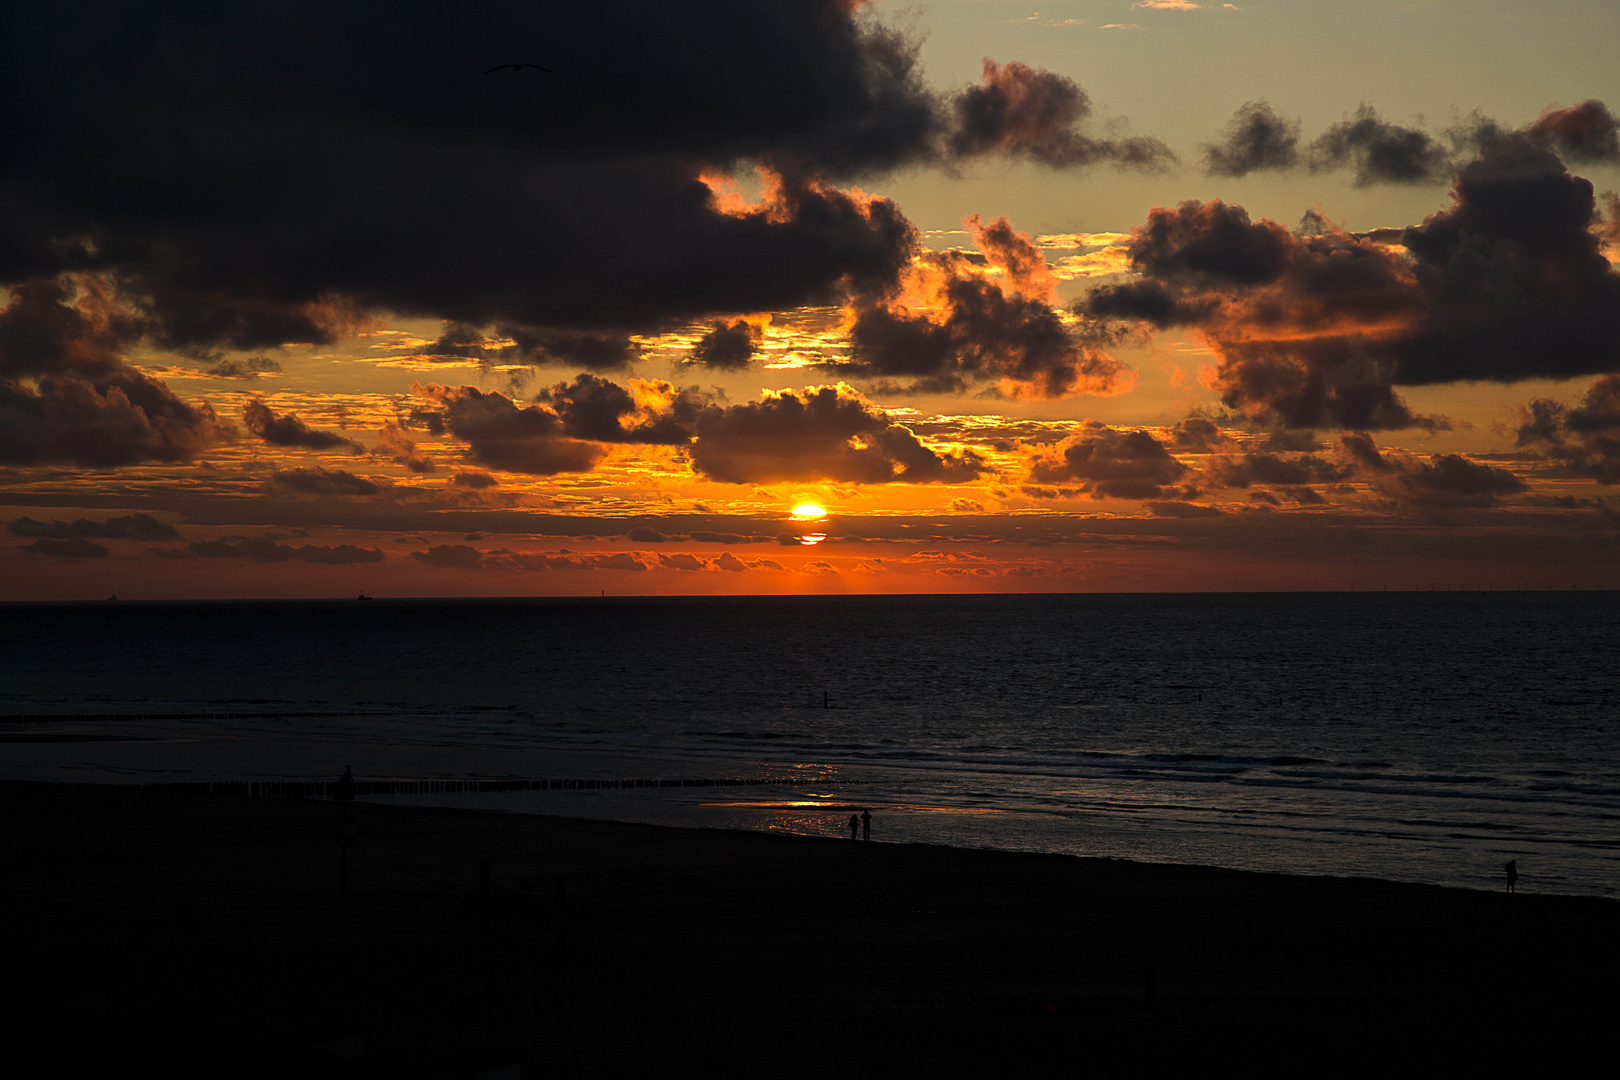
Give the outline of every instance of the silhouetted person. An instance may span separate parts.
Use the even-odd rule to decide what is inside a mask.
[[[1505,891],[1514,892],[1519,875],[1515,861],[1507,862],[1505,870],[1507,886]]]
[[[849,825],[851,832],[851,837],[852,841],[857,841],[861,822],[857,814],[852,814],[849,820]]]
[[[860,816],[863,828],[863,839],[869,841],[871,834],[871,824],[872,816],[869,810],[863,810]]]
[[[354,800],[355,790],[355,783],[350,765],[346,764],[344,772],[337,782],[334,799],[341,802],[348,802]]]

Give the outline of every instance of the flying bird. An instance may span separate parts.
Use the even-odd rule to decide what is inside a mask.
[[[497,66],[487,70],[485,73],[487,75],[506,68],[510,68],[518,72],[525,68],[532,68],[542,72],[551,73],[550,69],[534,64],[524,63],[522,64],[506,64]]]

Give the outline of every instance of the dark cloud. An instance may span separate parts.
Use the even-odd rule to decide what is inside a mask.
[[[122,353],[140,338],[141,322],[122,309],[97,278],[85,277],[23,283],[11,286],[8,304],[0,313],[0,378],[10,381],[26,378],[69,377],[97,383],[130,375]]]
[[[627,369],[638,354],[637,347],[622,333],[543,329],[512,325],[502,327],[500,332],[511,335],[518,356],[526,362],[539,365],[548,364],[581,367],[597,371],[612,371]]]
[[[315,468],[276,469],[272,474],[270,482],[272,486],[300,494],[330,496],[356,496],[377,494],[382,489],[374,482],[342,469]]]
[[[1194,415],[1187,417],[1178,423],[1170,432],[1171,442],[1180,451],[1194,453],[1206,453],[1231,441],[1216,424],[1204,417]]]
[[[1577,474],[1590,476],[1607,485],[1620,483],[1620,376],[1610,375],[1600,379],[1589,388],[1580,404],[1573,408],[1546,398],[1534,399],[1520,411],[1520,425],[1517,431],[1517,445],[1542,448],[1549,456]]]
[[[631,386],[642,398],[625,387],[583,372],[571,383],[559,383],[537,395],[537,401],[549,404],[558,416],[563,433],[571,437],[607,443],[686,445],[699,414],[711,405],[708,397],[693,387],[682,390],[657,380],[632,380]]]
[[[480,569],[483,565],[484,555],[473,547],[465,545],[439,545],[431,547],[424,552],[412,552],[412,558],[433,566],[461,569]]]
[[[843,386],[766,393],[761,401],[707,411],[699,419],[691,456],[694,470],[712,479],[733,483],[825,480],[852,483],[952,483],[970,480],[987,470],[982,461],[971,452],[941,453],[924,446],[911,432]]]
[[[904,389],[914,393],[959,393],[980,382],[1003,383],[1016,397],[1021,391],[1037,397],[1056,398],[1091,388],[1111,391],[1124,369],[1113,357],[1080,341],[1045,303],[1004,292],[991,280],[965,276],[952,279],[945,290],[945,313],[911,313],[889,306],[863,307],[850,333],[850,373],[865,378],[882,377],[911,379]]]
[[[383,560],[382,552],[376,548],[364,549],[347,544],[332,546],[304,545],[296,548],[266,539],[226,539],[193,542],[184,550],[193,557],[246,559],[260,563],[277,563],[291,561],[333,565],[378,562]]]
[[[1429,508],[1482,508],[1498,505],[1501,496],[1527,491],[1527,486],[1512,471],[1470,460],[1457,454],[1435,454],[1426,462],[1401,454],[1385,454],[1366,433],[1347,433],[1340,438],[1340,446],[1346,460],[1377,490],[1408,504]]]
[[[1100,318],[1136,320],[1158,329],[1164,329],[1175,325],[1194,324],[1212,315],[1211,305],[1186,305],[1166,286],[1156,281],[1142,280],[1097,287],[1086,297],[1075,303],[1076,310]]]
[[[1055,280],[1030,237],[1014,231],[1004,217],[984,226],[976,215],[966,221],[983,255],[953,251],[924,253],[914,264],[897,292],[862,298],[855,306],[848,361],[835,369],[862,378],[910,380],[902,389],[930,393],[956,393],[987,382],[1005,395],[1056,398],[1078,393],[1112,393],[1130,384],[1129,372],[1102,347],[1111,342],[1065,324],[1049,304]]]
[[[1273,221],[1251,222],[1243,209],[1214,201],[1154,210],[1128,246],[1132,265],[1143,278],[1126,286],[1098,286],[1078,308],[1094,317],[1135,318],[1156,326],[1197,325],[1221,358],[1216,382],[1226,404],[1272,426],[1378,429],[1445,425],[1443,419],[1413,415],[1394,387],[1471,380],[1511,381],[1605,373],[1620,367],[1620,279],[1600,252],[1593,185],[1569,173],[1542,140],[1521,132],[1492,137],[1456,179],[1451,207],[1400,233],[1404,254],[1381,238],[1346,233],[1314,214],[1293,234]]]
[[[421,426],[434,435],[443,435],[445,431],[443,411],[433,408],[411,408],[400,422],[403,427],[412,427]]]
[[[600,444],[566,436],[559,413],[547,406],[533,405],[521,408],[500,393],[486,393],[471,387],[454,388],[432,384],[412,387],[414,391],[443,407],[444,424],[452,435],[468,443],[473,460],[488,467],[534,475],[590,470],[607,452]]]
[[[716,322],[691,350],[690,362],[724,370],[738,370],[746,368],[755,355],[763,335],[760,327],[747,321],[739,319],[731,322]]]
[[[1183,519],[1193,519],[1219,516],[1222,512],[1218,507],[1177,501],[1148,501],[1143,504],[1154,516]]]
[[[251,357],[223,359],[206,369],[204,373],[216,378],[237,379],[255,379],[268,375],[282,373],[280,362],[263,354]]]
[[[1487,507],[1497,505],[1500,496],[1526,491],[1526,485],[1511,471],[1475,462],[1455,454],[1433,455],[1429,463],[1416,463],[1400,474],[1400,482],[1408,501],[1416,505],[1440,507]]]
[[[1299,123],[1285,120],[1264,98],[1245,103],[1233,114],[1218,143],[1203,144],[1206,173],[1213,176],[1242,177],[1254,171],[1291,169],[1298,164]]]
[[[1054,168],[1081,167],[1104,162],[1148,170],[1162,170],[1177,160],[1167,145],[1152,137],[1098,138],[1083,132],[1093,110],[1089,97],[1071,78],[1015,61],[1000,65],[986,57],[980,85],[961,90],[950,102],[955,124],[947,143],[951,158],[962,159],[991,154],[1030,160]]]
[[[455,474],[451,481],[454,486],[467,488],[475,491],[488,489],[498,486],[499,482],[496,478],[486,473],[463,471]]]
[[[735,533],[694,530],[689,534],[692,540],[702,543],[733,545],[768,541],[770,537],[744,535]]]
[[[1449,150],[1429,134],[1418,129],[1401,127],[1383,120],[1372,106],[1363,103],[1352,117],[1332,126],[1311,144],[1307,157],[1313,171],[1347,167],[1354,168],[1356,186],[1366,186],[1377,183],[1427,183],[1443,181],[1451,175],[1453,164]]]
[[[1497,139],[1459,174],[1453,192],[1454,206],[1405,231],[1403,242],[1415,259],[1414,271],[1428,306],[1427,317],[1396,341],[1397,382],[1419,384],[1478,378],[1506,382],[1530,378],[1562,378],[1610,372],[1620,363],[1620,280],[1598,249],[1596,200],[1591,182],[1568,173],[1557,156],[1526,136]]]
[[[12,520],[7,526],[7,532],[15,536],[60,539],[79,537],[102,539],[133,539],[150,540],[175,538],[180,535],[174,527],[145,513],[135,513],[98,521],[78,519],[71,523],[58,520],[47,523],[24,517]]]
[[[451,322],[446,324],[439,338],[416,354],[416,358],[437,361],[480,360],[485,366],[519,364],[583,367],[595,371],[620,371],[629,367],[639,352],[626,334],[606,331],[540,329],[515,325],[497,325],[491,333],[475,325]]]
[[[1385,458],[1371,437],[1363,432],[1345,433],[1340,439],[1340,445],[1347,457],[1358,466],[1373,473],[1381,474],[1395,471],[1396,466]]]
[[[35,554],[69,561],[105,557],[110,553],[107,548],[90,540],[76,536],[68,539],[44,538],[36,540],[32,544],[21,545],[21,549]]]
[[[1283,426],[1402,427],[1424,422],[1409,411],[1390,385],[1394,364],[1375,338],[1360,332],[1362,325],[1418,316],[1425,304],[1404,262],[1383,247],[1335,229],[1297,236],[1273,221],[1252,222],[1243,207],[1186,201],[1174,210],[1156,208],[1134,234],[1128,253],[1144,280],[1128,286],[1101,286],[1079,305],[1093,316],[1140,318],[1155,325],[1199,325],[1220,356],[1219,385],[1227,405]]]
[[[1466,147],[1477,151],[1501,138],[1526,138],[1574,162],[1591,163],[1620,161],[1620,123],[1604,103],[1594,99],[1566,108],[1548,107],[1537,120],[1521,129],[1511,129],[1476,112],[1444,134],[1445,141],[1423,130],[1388,123],[1370,105],[1362,104],[1353,115],[1327,129],[1301,154],[1298,146],[1300,125],[1286,121],[1266,100],[1250,101],[1237,110],[1218,141],[1202,146],[1208,175],[1238,177],[1260,170],[1283,170],[1306,164],[1314,171],[1352,167],[1357,185],[1435,183],[1449,179],[1466,161],[1458,156]]]
[[[663,543],[675,538],[670,535],[655,529],[644,527],[631,528],[626,537],[633,541],[644,543]]]
[[[607,453],[606,444],[623,443],[683,445],[689,442],[700,413],[713,407],[705,396],[655,380],[632,380],[631,389],[583,372],[571,382],[557,384],[541,392],[534,404],[520,407],[501,393],[485,392],[472,387],[416,386],[413,391],[442,407],[443,422],[451,434],[468,443],[472,458],[484,466],[537,475],[590,470]]]
[[[1271,221],[1252,222],[1245,208],[1216,200],[1206,203],[1183,201],[1175,211],[1155,209],[1145,224],[1134,231],[1128,250],[1132,266],[1150,279],[1215,286],[1270,284],[1288,268],[1299,242],[1283,226]]]
[[[1620,123],[1603,102],[1592,99],[1567,108],[1549,108],[1527,129],[1530,134],[1549,140],[1561,156],[1569,160],[1585,163],[1620,161]]]
[[[340,447],[360,449],[357,444],[345,437],[311,428],[293,413],[277,414],[261,400],[255,399],[243,408],[243,421],[249,431],[270,445],[289,448],[328,450]]]
[[[723,312],[783,309],[894,278],[915,238],[893,203],[838,191],[828,181],[935,159],[950,119],[920,77],[914,43],[835,0],[766,5],[730,0],[689,7],[645,1],[551,9],[509,4],[458,8],[412,0],[335,5],[290,0],[272,12],[205,0],[180,12],[152,1],[69,0],[47,21],[7,9],[0,19],[0,98],[10,103],[2,174],[9,209],[0,233],[0,281],[13,282],[81,269],[109,272],[141,313],[154,343],[186,352],[329,341],[362,310],[383,309],[496,329],[530,354],[603,370],[623,365],[624,331]],[[701,177],[747,162],[762,162],[779,178],[767,203],[728,213]],[[516,42],[536,42],[553,74],[483,73]]]
[[[1209,485],[1227,488],[1247,488],[1257,484],[1294,487],[1316,483],[1333,483],[1348,477],[1349,471],[1333,462],[1310,454],[1287,458],[1271,453],[1261,452],[1218,458],[1207,465],[1200,479]]]
[[[163,384],[126,365],[123,351],[141,336],[141,324],[116,302],[93,277],[13,284],[8,304],[0,313],[0,463],[17,465],[63,463],[94,467],[111,467],[151,460],[174,461],[187,459],[228,433],[207,405],[184,403]]]
[[[399,424],[387,423],[378,433],[378,441],[372,452],[404,466],[412,472],[420,474],[428,474],[436,471],[437,466],[433,460],[418,450],[417,443],[408,436]]]
[[[415,392],[441,405],[449,432],[468,443],[471,458],[490,467],[541,475],[592,469],[615,442],[689,446],[693,470],[714,479],[736,483],[771,482],[788,479],[820,479],[862,483],[909,482],[961,482],[986,471],[982,462],[970,452],[943,454],[926,448],[909,429],[896,424],[845,386],[767,394],[761,402],[723,408],[694,389],[682,390],[658,380],[632,380],[629,389],[585,373],[570,383],[560,383],[543,392],[536,403],[521,408],[503,395],[469,387],[417,386]]]
[[[1188,469],[1172,456],[1166,447],[1145,430],[1124,431],[1089,422],[1085,432],[1060,448],[1057,453],[1036,459],[1029,478],[1037,484],[1063,484],[1079,481],[1079,490],[1089,493],[1095,498],[1153,499],[1165,496],[1167,487],[1187,475]]]
[[[1226,342],[1218,382],[1225,403],[1270,423],[1308,427],[1357,427],[1375,429],[1447,426],[1441,419],[1414,414],[1393,388],[1390,365],[1361,339],[1334,337],[1301,342],[1243,341]]]
[[[0,12],[0,99],[9,104],[0,179],[8,210],[0,227],[0,284],[47,288],[67,274],[97,274],[125,316],[109,333],[192,357],[221,379],[273,372],[273,358],[223,359],[225,354],[336,340],[376,312],[443,319],[446,331],[420,355],[619,371],[638,356],[633,335],[702,320],[890,293],[920,247],[918,234],[892,201],[840,186],[856,177],[997,153],[1062,166],[1101,162],[1155,168],[1172,157],[1158,140],[1090,134],[1092,105],[1072,80],[1020,64],[987,64],[982,83],[948,100],[925,87],[914,42],[844,0],[768,4],[729,0],[688,7],[644,0],[550,10],[502,3],[463,10],[417,0],[332,5],[292,0],[273,11],[202,0],[181,12],[153,1],[65,0],[50,19]],[[118,363],[0,385],[0,461],[103,464],[184,459],[219,435],[210,414]],[[1026,336],[1038,382],[1053,388],[1040,313],[987,296],[963,298],[977,319]],[[544,473],[589,464],[590,452],[552,440],[539,452],[528,439],[515,467]],[[540,42],[552,74],[483,73],[521,41]],[[731,345],[699,351],[705,363],[736,362],[738,324],[727,322]],[[750,203],[729,183],[737,171],[757,170],[762,195]],[[279,428],[261,416],[260,428],[312,447],[318,433]]]

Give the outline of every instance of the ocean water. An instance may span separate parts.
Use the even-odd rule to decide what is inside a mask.
[[[1620,896],[1620,692],[1614,648],[1620,634],[1620,593],[1445,592],[1408,594],[851,597],[0,605],[0,778],[119,783],[331,779],[348,763],[361,780],[503,778],[595,781],[591,787],[376,798],[671,824],[845,836],[852,809],[871,809],[875,838],[1500,888],[1505,861],[1518,861],[1522,890]],[[626,786],[619,781],[684,781],[704,786]]]

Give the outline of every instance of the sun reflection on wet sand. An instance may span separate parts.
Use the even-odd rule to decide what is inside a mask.
[[[880,807],[884,812],[897,813],[924,813],[994,815],[1004,813],[1002,809],[990,808],[908,804],[892,804],[873,802],[820,802],[803,800],[725,801],[704,801],[697,805],[709,808],[756,809],[768,809],[783,810],[813,808],[831,811],[845,812],[866,807]]]

